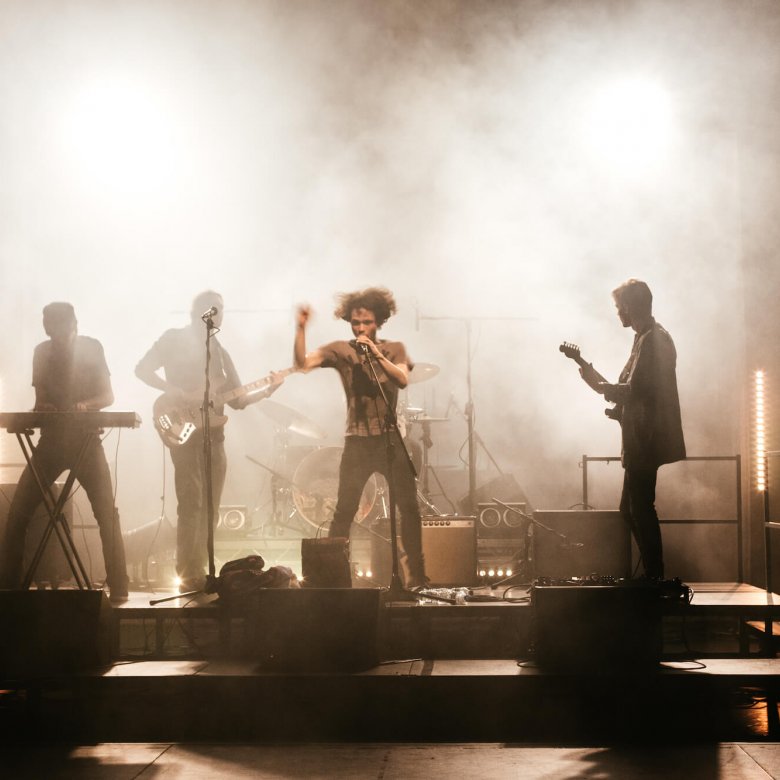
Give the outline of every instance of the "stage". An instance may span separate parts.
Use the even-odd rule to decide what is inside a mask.
[[[107,623],[108,661],[83,668],[57,669],[53,660],[70,637],[46,637],[51,655],[41,671],[29,670],[4,676],[0,724],[5,741],[132,742],[188,741],[279,742],[496,742],[593,745],[627,742],[767,741],[780,738],[777,714],[779,660],[756,630],[779,618],[780,596],[744,584],[692,583],[693,597],[689,605],[666,604],[662,618],[660,663],[644,667],[577,664],[578,654],[593,653],[593,648],[574,648],[565,667],[546,664],[534,654],[535,610],[527,601],[456,604],[381,602],[376,623],[359,621],[354,634],[328,630],[341,619],[331,612],[310,623],[278,615],[278,596],[288,605],[302,597],[315,604],[335,591],[273,591],[253,619],[215,604],[213,595],[149,606],[148,593],[134,592],[127,604],[98,612]],[[338,597],[370,604],[358,589],[345,589]],[[605,637],[611,647],[621,639]]]

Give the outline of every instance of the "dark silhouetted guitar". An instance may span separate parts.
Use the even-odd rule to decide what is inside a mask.
[[[559,350],[568,358],[573,359],[582,369],[584,381],[596,391],[598,383],[608,383],[608,381],[589,363],[581,357],[580,348],[574,344],[565,342],[560,345]],[[622,408],[620,404],[615,404],[604,410],[605,415],[610,418],[619,422],[622,414]]]

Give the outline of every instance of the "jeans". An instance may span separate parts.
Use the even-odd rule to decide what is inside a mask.
[[[351,524],[358,509],[361,495],[366,482],[374,472],[379,472],[390,482],[387,464],[387,447],[385,435],[372,436],[346,436],[340,467],[337,505],[329,533],[329,537],[348,537]],[[395,502],[401,514],[401,537],[410,573],[418,577],[424,575],[424,566],[421,537],[421,518],[417,502],[416,482],[399,441],[394,441],[392,474]]]
[[[648,577],[663,579],[664,574],[663,551],[659,519],[654,506],[657,475],[657,469],[640,470],[634,469],[626,469],[620,507],[620,512],[634,535],[642,560],[645,573]]]
[[[128,580],[124,547],[118,512],[115,506],[110,472],[102,444],[95,436],[89,444],[76,477],[86,493],[99,529],[108,585],[113,594],[127,592]],[[42,496],[32,470],[29,464],[22,474],[9,509],[5,540],[0,557],[0,586],[16,589],[22,585],[24,550],[28,525],[42,501]],[[75,465],[83,440],[81,436],[51,432],[44,432],[31,458],[45,487],[50,487],[63,472]],[[50,538],[49,544],[58,543]]]
[[[208,559],[207,550],[207,534],[208,530],[205,491],[205,464],[202,433],[197,432],[183,446],[171,448],[171,457],[174,465],[177,502],[177,542],[176,565],[177,573],[183,582],[197,588],[201,587]],[[216,523],[226,473],[226,459],[223,440],[211,440],[213,519]]]

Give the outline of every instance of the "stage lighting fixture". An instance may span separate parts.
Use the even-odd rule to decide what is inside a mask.
[[[754,428],[753,432],[754,444],[753,450],[754,458],[755,487],[758,492],[764,492],[767,487],[767,468],[766,445],[767,439],[766,416],[766,381],[765,372],[757,369],[754,373],[754,402],[753,406]]]

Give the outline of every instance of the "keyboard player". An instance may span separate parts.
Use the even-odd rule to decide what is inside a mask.
[[[109,373],[102,345],[95,339],[78,335],[75,311],[71,303],[53,302],[43,308],[43,328],[49,339],[36,346],[33,357],[33,381],[36,411],[98,411],[112,404],[114,399]],[[94,436],[75,477],[86,492],[99,528],[110,598],[114,602],[126,601],[128,594],[128,577],[118,511],[115,507],[110,472],[101,441]],[[15,589],[22,586],[24,550],[28,525],[42,499],[33,471],[28,464],[21,477],[9,509],[5,536],[0,547],[0,588]],[[60,474],[75,466],[84,438],[82,430],[57,426],[42,428],[38,444],[32,456],[36,470],[46,486],[52,485]]]

